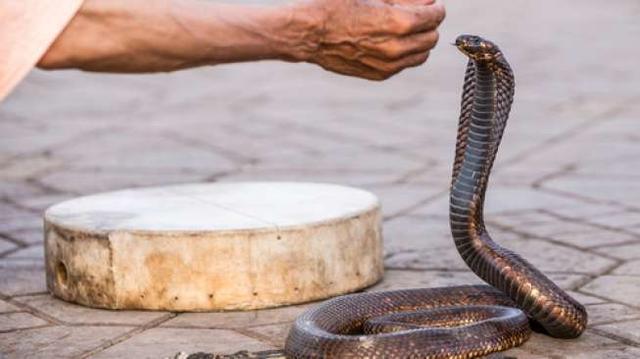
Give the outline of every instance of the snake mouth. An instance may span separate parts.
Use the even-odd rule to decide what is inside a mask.
[[[454,43],[450,44],[454,46],[465,55],[469,57],[472,57],[472,54],[468,51],[465,48],[465,47],[460,44]]]

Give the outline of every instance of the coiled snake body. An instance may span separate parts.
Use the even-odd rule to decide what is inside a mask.
[[[587,314],[583,306],[570,297],[539,271],[517,254],[495,243],[489,235],[483,221],[483,204],[489,176],[510,110],[514,92],[513,74],[503,54],[495,44],[476,36],[460,35],[455,44],[469,59],[464,83],[450,198],[450,222],[453,239],[458,251],[471,270],[492,286],[477,285],[355,294],[332,299],[302,314],[295,322],[286,341],[285,352],[288,358],[472,358],[519,345],[530,337],[529,319],[535,322],[549,335],[560,338],[575,338],[584,331],[587,321]]]

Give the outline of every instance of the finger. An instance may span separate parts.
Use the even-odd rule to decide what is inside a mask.
[[[318,63],[323,69],[339,74],[371,80],[380,81],[388,78],[388,75],[366,64],[356,61],[347,60],[340,56],[336,55],[326,55],[324,61]]]
[[[384,59],[391,60],[399,59],[411,54],[426,52],[433,48],[437,44],[439,36],[438,31],[430,31],[407,35],[403,37],[386,39],[381,42],[363,41],[360,45],[374,56]]]
[[[398,34],[406,35],[411,33],[422,32],[436,29],[443,20],[446,15],[443,4],[436,2],[435,4],[427,6],[420,6],[398,5],[394,6],[395,12],[391,18],[391,26],[396,30]]]
[[[386,61],[373,57],[364,57],[360,59],[363,64],[382,72],[389,77],[401,71],[406,68],[418,66],[424,63],[429,58],[429,52],[424,52],[422,53],[412,54],[398,60],[390,61]]]
[[[386,3],[392,5],[430,5],[434,4],[437,0],[382,0]]]

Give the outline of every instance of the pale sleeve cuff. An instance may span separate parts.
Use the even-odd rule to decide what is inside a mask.
[[[35,65],[65,27],[78,10],[84,0],[0,0],[0,100],[1,102],[19,82]]]

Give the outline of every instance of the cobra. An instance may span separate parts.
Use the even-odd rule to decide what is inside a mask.
[[[335,298],[307,311],[297,318],[286,340],[285,351],[288,358],[472,358],[520,345],[531,336],[530,320],[551,336],[559,338],[576,338],[583,332],[588,321],[585,308],[519,255],[493,241],[484,223],[483,206],[489,177],[512,105],[515,85],[512,71],[503,53],[494,43],[474,35],[460,35],[454,43],[468,59],[463,89],[450,196],[450,227],[456,248],[470,269],[490,285],[473,285],[439,288],[415,289],[355,294]]]

